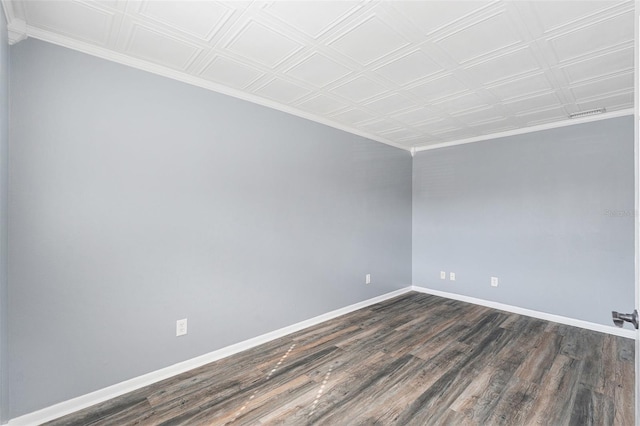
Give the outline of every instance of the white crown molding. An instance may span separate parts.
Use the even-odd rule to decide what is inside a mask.
[[[14,6],[10,0],[2,0],[1,2],[7,24],[8,41],[9,45],[13,45],[27,38],[27,25],[25,21],[16,17]]]
[[[30,37],[121,64],[183,82],[195,86],[240,99],[303,118],[340,130],[410,152],[410,148],[348,126],[343,125],[319,116],[306,112],[251,94],[247,93],[188,74],[184,72],[119,53],[44,30],[26,25],[26,35]]]
[[[335,310],[295,324],[225,347],[220,349],[122,382],[54,405],[10,420],[8,424],[12,426],[34,425],[41,424],[141,388],[218,360],[285,336],[298,331],[395,297],[410,292],[412,287],[406,287],[382,295]]]
[[[562,316],[538,311],[511,305],[486,300],[468,296],[431,289],[414,285],[410,288],[414,291],[452,299],[500,310],[531,317],[553,322],[595,331],[636,340],[636,330],[624,329],[613,326],[609,326],[577,319]]]
[[[539,131],[564,127],[618,117],[625,116],[634,115],[634,109],[630,108],[577,119],[569,119],[562,121],[549,123],[512,130],[503,132],[468,138],[460,140],[430,145],[418,146],[414,146],[415,152],[419,152],[448,147],[478,142],[512,136],[536,132]]]
[[[631,2],[612,6],[582,7],[578,5],[560,22],[548,22],[537,15],[547,10],[520,6],[515,2],[491,2],[487,5],[463,7],[458,14],[446,17],[436,29],[427,31],[417,26],[411,15],[426,12],[408,6],[386,7],[378,2],[365,2],[354,8],[344,7],[321,14],[316,30],[296,19],[295,13],[262,4],[235,6],[221,4],[215,10],[216,22],[200,21],[200,17],[209,15],[206,8],[185,10],[186,16],[201,15],[191,25],[172,18],[169,10],[150,8],[151,0],[129,7],[117,2],[78,2],[59,17],[51,16],[37,1],[1,0],[9,22],[22,18],[28,24],[16,21],[12,26],[11,43],[29,36],[281,111],[408,151],[413,146],[419,151],[489,139],[511,134],[505,131],[535,131],[535,127],[523,128],[522,116],[533,112],[531,126],[551,120],[566,120],[566,110],[572,110],[580,98],[586,105],[607,107],[610,111],[631,107],[632,79],[617,77],[627,70],[634,37],[629,27],[634,6]],[[374,36],[364,36],[372,28],[381,28],[391,36],[390,45],[356,60],[359,47],[380,41]],[[222,80],[202,74],[203,68],[219,57],[234,61],[240,66],[259,71],[251,81],[250,72],[235,72],[223,67],[210,72]],[[586,49],[568,44],[564,37],[596,37],[599,31],[611,31],[616,34],[597,47]],[[274,37],[272,54],[235,44],[264,32]],[[336,111],[345,112],[355,108],[378,120],[377,127],[367,127],[352,114],[346,122],[337,119]],[[257,87],[276,77],[285,83],[271,97]],[[424,107],[431,111],[402,123],[395,120],[399,112],[418,111]],[[94,19],[99,23],[89,30],[73,26],[74,19]],[[486,50],[485,38],[503,38],[500,49]],[[479,78],[485,74],[496,78],[485,85],[489,92],[477,91]],[[333,75],[332,84],[313,74],[321,70]],[[328,98],[315,99],[323,104],[303,106],[320,93]],[[36,23],[31,22],[27,12],[44,13]],[[344,50],[321,48],[345,41]],[[304,63],[313,59],[324,63],[313,69]],[[469,33],[471,38],[458,46],[455,41]],[[506,70],[502,63],[513,59],[515,66]],[[303,89],[307,92],[294,99],[286,100]],[[458,126],[445,123],[452,117],[459,121]],[[135,43],[139,55],[127,51]],[[430,47],[419,41],[425,37],[432,42]],[[358,81],[340,93],[339,87]],[[443,137],[429,142],[428,134]],[[489,113],[475,108],[487,104]],[[323,36],[308,34],[322,30]],[[558,72],[547,72],[558,64]],[[504,30],[499,36],[492,27]],[[605,55],[616,54],[610,62]],[[393,133],[401,125],[403,133]],[[483,129],[491,134],[480,136]],[[322,91],[314,89],[321,82]],[[400,105],[395,101],[406,98]]]
[[[13,45],[21,41],[26,39],[28,37],[27,32],[27,26],[26,22],[20,19],[15,18],[7,24],[8,38],[9,45]]]
[[[27,25],[24,21],[14,18],[8,26],[10,44],[14,44],[28,37],[32,37],[37,39],[128,66],[176,80],[212,91],[230,96],[303,118],[362,137],[410,152],[412,156],[419,152],[529,133],[544,130],[568,126],[634,114],[634,109],[626,109],[578,119],[570,119],[496,133],[436,144],[407,146],[386,139],[305,111],[264,98],[219,84],[184,72],[160,65],[67,37],[45,30]],[[2,2],[5,11],[11,8],[10,3],[4,0]]]

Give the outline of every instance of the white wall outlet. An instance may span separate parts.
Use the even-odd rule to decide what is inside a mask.
[[[365,282],[366,284],[370,284],[371,282],[371,274],[366,274],[365,277]]]
[[[440,279],[441,279],[445,280],[446,278],[446,272],[444,271],[440,271]]]
[[[180,336],[188,334],[187,333],[187,318],[183,319],[177,320],[176,325],[176,336]]]
[[[450,281],[455,281],[456,279],[456,274],[454,272],[450,272],[450,273],[449,277]]]
[[[498,287],[498,285],[499,281],[497,277],[491,277],[491,278],[490,282],[492,287]]]

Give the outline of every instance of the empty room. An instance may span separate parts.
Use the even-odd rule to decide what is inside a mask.
[[[638,9],[634,1],[319,1],[0,0],[0,424],[15,425],[638,425],[637,381],[639,226],[638,108]]]

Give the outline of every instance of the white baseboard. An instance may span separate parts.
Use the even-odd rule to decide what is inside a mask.
[[[337,317],[395,297],[411,291],[413,287],[407,287],[329,312],[301,322],[249,339],[183,362],[178,363],[125,381],[51,406],[46,408],[11,419],[8,423],[11,426],[37,425],[108,400],[135,390],[237,353],[257,346],[306,328]]]
[[[636,331],[634,330],[620,328],[613,326],[609,326],[552,314],[501,303],[458,294],[452,293],[416,286],[410,287],[414,291],[443,297],[484,306],[496,309],[540,319],[595,331],[632,339],[636,339]]]
[[[412,291],[424,293],[475,304],[540,319],[628,338],[635,339],[636,331],[603,325],[500,303],[452,293],[415,286],[411,286],[335,310],[315,317],[238,343],[183,362],[178,363],[72,399],[54,405],[10,420],[8,424],[12,426],[25,426],[37,425],[94,405],[212,362],[276,339],[317,324]]]

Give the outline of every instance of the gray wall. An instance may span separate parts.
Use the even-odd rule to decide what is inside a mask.
[[[279,112],[35,40],[28,40],[11,47],[11,130],[9,169],[9,316],[11,418],[53,404],[411,284],[411,160],[410,153]],[[175,338],[175,320],[188,316],[189,335]],[[364,274],[372,273],[372,285],[364,285]]]
[[[0,7],[0,422],[7,420],[8,397],[6,376],[7,370],[7,169],[7,152],[9,133],[9,103],[8,99],[9,85],[9,51],[6,21],[2,7]]]
[[[413,164],[413,284],[434,289],[503,303],[611,326],[611,310],[632,311],[634,306],[634,138],[633,118],[629,116],[418,153]],[[456,272],[456,281],[439,280],[440,270]],[[499,277],[499,288],[490,287],[490,276]]]
[[[3,417],[14,417],[386,292],[413,284],[609,325],[611,309],[633,310],[633,119],[627,117],[419,153],[413,160],[413,274],[411,278],[412,198],[411,157],[405,152],[292,116],[34,40],[28,40],[11,47],[11,133],[9,165],[9,329],[0,336],[0,362],[8,345],[10,404]],[[6,43],[2,43],[0,94],[0,203],[6,202],[7,95]],[[0,314],[6,315],[6,234],[6,217],[0,217]],[[189,317],[189,335],[175,338],[175,320]],[[439,270],[457,272],[456,282],[439,280]],[[489,276],[499,276],[500,287],[489,287]],[[373,284],[363,284],[365,273],[372,273]]]

